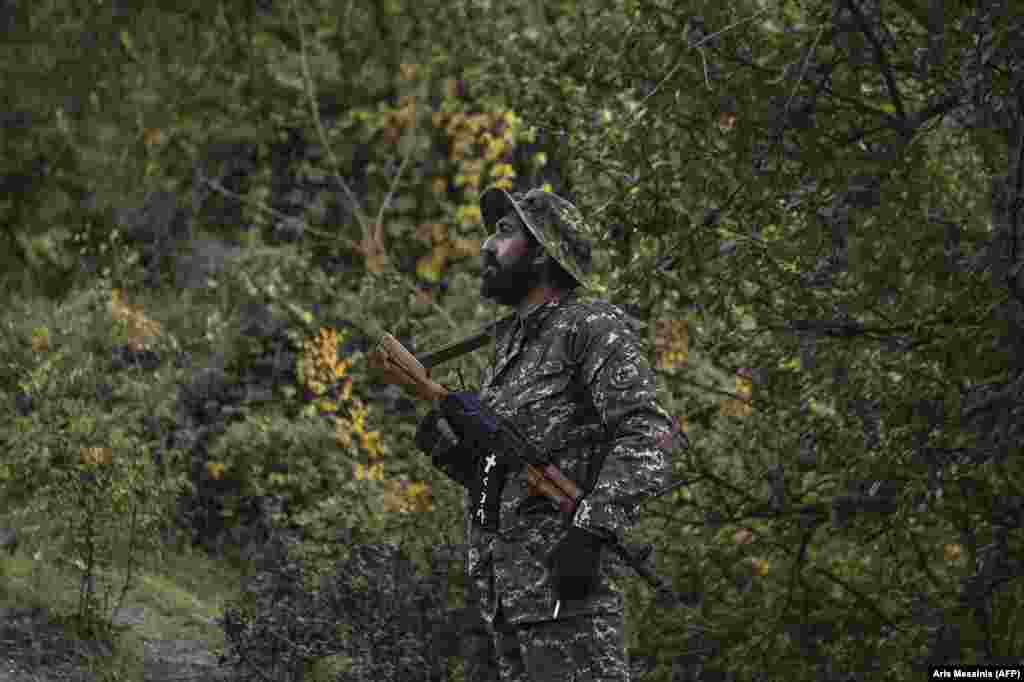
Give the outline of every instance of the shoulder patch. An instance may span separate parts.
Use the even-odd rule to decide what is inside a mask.
[[[634,384],[639,376],[639,369],[635,361],[631,361],[616,368],[610,380],[613,387],[617,389],[623,389],[628,388]]]

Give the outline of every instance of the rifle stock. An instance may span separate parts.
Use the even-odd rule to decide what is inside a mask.
[[[368,354],[368,360],[370,367],[378,371],[388,383],[404,387],[419,397],[436,404],[450,392],[443,386],[431,380],[422,364],[396,339],[392,335],[385,333],[380,339],[378,347]]]

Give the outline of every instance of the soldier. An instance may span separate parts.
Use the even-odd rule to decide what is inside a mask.
[[[537,189],[515,196],[492,186],[480,196],[483,223],[494,232],[483,244],[481,296],[517,310],[515,321],[496,339],[493,363],[487,368],[479,394],[469,394],[504,418],[509,419],[585,493],[571,519],[565,519],[555,504],[531,487],[520,461],[497,452],[476,452],[439,410],[432,410],[419,425],[416,442],[440,469],[467,488],[468,573],[474,597],[493,636],[501,682],[625,682],[630,678],[625,647],[623,595],[612,579],[624,570],[619,558],[601,547],[608,538],[620,538],[637,521],[637,502],[664,485],[668,475],[667,454],[658,446],[669,438],[674,425],[655,399],[655,378],[625,314],[611,303],[579,293],[593,287],[589,282],[591,255],[579,209],[558,195]]]

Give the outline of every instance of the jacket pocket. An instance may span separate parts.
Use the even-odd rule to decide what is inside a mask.
[[[569,390],[572,379],[572,373],[566,364],[560,360],[550,360],[542,363],[530,376],[530,380],[516,399],[517,404],[523,409],[534,410],[540,408],[536,403],[565,393]]]

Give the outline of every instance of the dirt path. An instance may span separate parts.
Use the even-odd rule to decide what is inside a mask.
[[[50,623],[45,613],[37,609],[0,609],[0,682],[96,682],[96,677],[76,663],[83,660],[78,654],[76,644],[65,638],[61,631]],[[219,682],[228,680],[227,672],[219,668],[216,655],[208,649],[205,643],[197,640],[166,640],[154,639],[144,641],[142,682]]]
[[[228,680],[227,672],[218,668],[216,656],[205,648],[202,642],[186,640],[157,640],[145,642],[144,665],[142,682],[219,682]],[[24,661],[8,658],[0,660],[0,682],[96,682],[96,678],[90,673],[67,663],[37,667],[31,666]]]
[[[219,669],[216,656],[206,648],[204,643],[191,640],[154,640],[145,642],[144,649],[144,682],[167,682],[206,681],[214,682],[227,679],[226,672]]]

